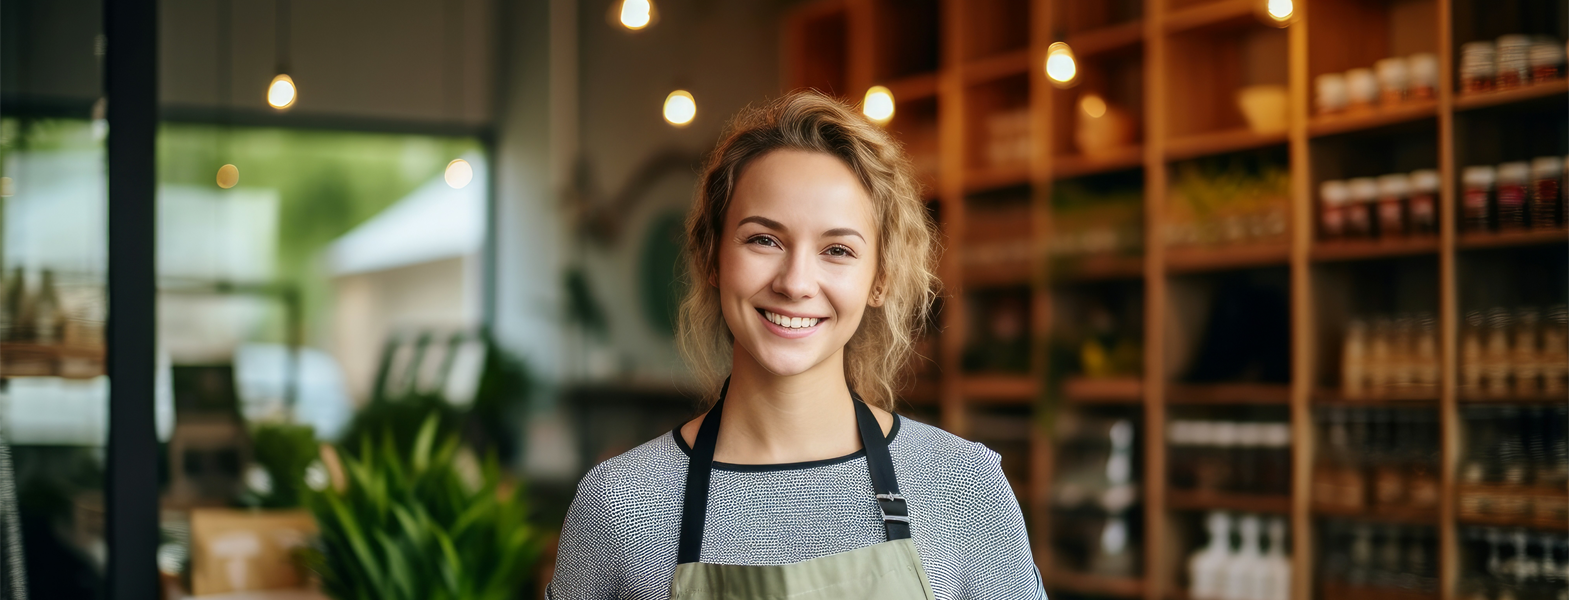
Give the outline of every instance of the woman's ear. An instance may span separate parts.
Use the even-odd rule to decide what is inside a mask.
[[[717,272],[714,270],[710,270],[708,277],[708,282],[711,287],[717,287]]]
[[[868,301],[868,306],[876,308],[882,306],[886,299],[885,288],[882,281],[875,283]]]

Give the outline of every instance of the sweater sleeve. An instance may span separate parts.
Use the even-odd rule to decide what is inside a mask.
[[[607,479],[601,465],[589,472],[581,481],[564,523],[558,549],[557,560],[551,582],[546,591],[546,600],[599,600],[619,597],[623,588],[621,577],[626,560],[620,541],[621,537],[611,505]]]
[[[965,506],[970,507],[963,550],[968,592],[965,597],[979,599],[1037,600],[1045,597],[1040,576],[1032,556],[1028,536],[1019,502],[1002,471],[1000,455],[980,444],[974,444],[966,457],[973,485],[969,486]]]

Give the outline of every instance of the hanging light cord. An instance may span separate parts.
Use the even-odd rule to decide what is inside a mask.
[[[278,73],[287,74],[290,67],[289,62],[289,46],[291,41],[290,14],[290,0],[275,0],[276,11],[276,18],[275,29],[277,38],[276,45],[278,68]]]

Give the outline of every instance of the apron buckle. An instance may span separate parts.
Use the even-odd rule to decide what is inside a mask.
[[[904,497],[897,493],[880,494],[876,495],[879,506],[880,514],[884,522],[894,521],[908,524],[910,521]]]

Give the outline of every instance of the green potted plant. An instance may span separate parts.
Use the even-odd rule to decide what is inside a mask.
[[[399,448],[388,433],[377,443],[362,437],[360,451],[353,457],[341,452],[343,482],[310,495],[308,503],[317,520],[320,533],[318,544],[307,553],[306,562],[319,575],[323,592],[336,599],[500,600],[519,597],[541,551],[543,535],[526,521],[526,509],[515,490],[504,484],[494,457],[481,462],[462,449],[456,435],[444,435],[438,440],[439,416],[426,417],[411,447]]]

